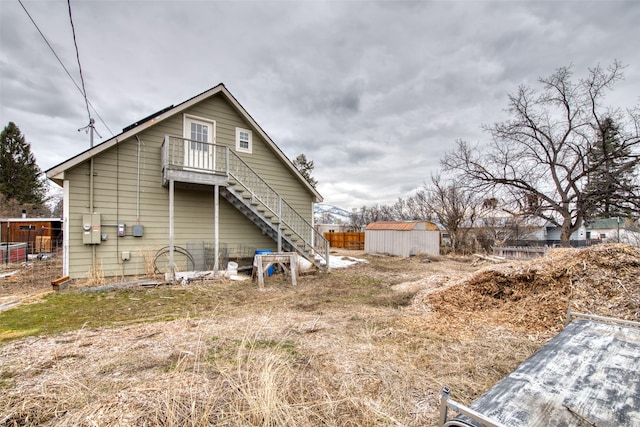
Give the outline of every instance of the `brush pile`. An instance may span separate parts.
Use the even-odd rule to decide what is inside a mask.
[[[465,323],[472,319],[491,325],[507,327],[532,333],[542,333],[560,329],[563,325],[568,307],[574,311],[631,320],[640,320],[640,249],[620,244],[607,244],[578,249],[568,248],[552,249],[544,256],[527,262],[519,261],[489,266],[478,271],[462,282],[438,292],[423,295],[421,303],[429,306],[439,316]]]

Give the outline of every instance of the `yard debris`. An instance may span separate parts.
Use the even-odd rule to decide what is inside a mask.
[[[476,253],[472,256],[475,258],[473,262],[473,265],[477,265],[481,262],[484,261],[488,261],[494,263],[502,263],[506,262],[506,258],[498,256],[484,255]]]
[[[621,245],[602,245],[584,249],[556,249],[540,259],[500,263],[480,268],[471,266],[472,257],[442,257],[425,264],[420,257],[404,258],[348,253],[367,259],[340,270],[331,260],[332,273],[308,276],[297,286],[274,286],[261,293],[249,282],[210,281],[184,286],[159,287],[148,293],[172,290],[157,297],[174,304],[195,293],[211,301],[204,309],[188,308],[189,316],[167,321],[155,315],[155,304],[143,304],[148,310],[133,322],[97,327],[87,324],[82,329],[51,335],[10,339],[0,345],[0,373],[5,385],[0,397],[0,425],[63,425],[252,424],[321,425],[436,425],[439,391],[444,383],[455,385],[457,402],[472,402],[532,354],[563,325],[568,304],[576,311],[636,320],[640,317],[640,250]],[[140,301],[141,293],[126,296],[133,302]],[[396,295],[410,295],[413,299],[400,298]]]
[[[133,281],[121,282],[98,286],[94,286],[81,289],[81,292],[85,293],[92,292],[100,292],[113,290],[118,289],[134,287],[154,287],[162,285],[168,282],[161,281],[154,279],[142,279]]]
[[[463,322],[471,317],[496,326],[509,326],[534,333],[561,329],[568,307],[575,311],[629,320],[640,320],[640,249],[621,244],[603,244],[580,249],[562,248],[549,250],[545,256],[528,261],[517,261],[484,267],[456,286],[452,286],[438,292],[420,294],[416,299],[419,304],[428,304],[434,312],[449,319],[455,318]]]
[[[0,273],[0,278],[3,278],[12,276],[18,273],[20,271],[18,270],[14,270],[6,273]]]

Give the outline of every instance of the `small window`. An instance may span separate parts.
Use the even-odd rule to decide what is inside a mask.
[[[252,151],[252,131],[240,128],[236,128],[236,151],[240,152],[251,153]]]

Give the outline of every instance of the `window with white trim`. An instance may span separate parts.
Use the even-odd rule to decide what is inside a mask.
[[[236,151],[248,153],[252,153],[252,131],[245,129],[240,128],[236,128]]]

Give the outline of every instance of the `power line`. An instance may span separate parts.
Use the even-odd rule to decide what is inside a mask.
[[[84,93],[60,58],[49,42],[25,7],[21,0],[17,0],[41,36],[68,76],[81,94],[85,98],[86,102],[91,108],[99,118],[101,122],[110,133],[113,137],[115,135],[91,103],[85,96]]]
[[[92,126],[91,114],[89,110],[88,101],[87,97],[85,84],[83,76],[79,53],[76,36],[74,23],[73,23],[71,7],[70,0],[67,0],[68,5],[68,9],[73,38],[76,54],[77,61],[79,69],[79,73],[82,86],[82,91],[88,115],[90,126]]]

